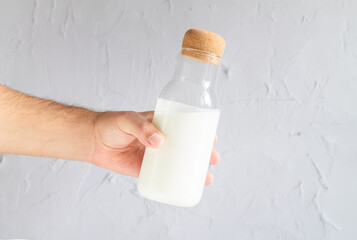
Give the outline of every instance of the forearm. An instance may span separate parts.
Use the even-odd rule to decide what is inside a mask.
[[[29,96],[0,85],[0,153],[20,154],[69,159],[86,161],[90,161],[93,153],[93,146],[94,142],[93,135],[93,128],[95,119],[97,114],[86,109],[64,105],[48,100],[41,99]]]

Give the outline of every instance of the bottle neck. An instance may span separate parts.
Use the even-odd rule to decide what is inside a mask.
[[[174,76],[177,79],[184,81],[188,81],[197,84],[201,85],[203,88],[208,89],[212,84],[215,80],[218,72],[219,66],[214,64],[201,61],[182,55],[181,53],[178,59],[176,68]],[[191,51],[197,51],[196,49]],[[206,54],[205,52],[200,54]]]

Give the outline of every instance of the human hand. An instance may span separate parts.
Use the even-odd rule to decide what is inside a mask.
[[[94,126],[94,152],[91,161],[94,165],[126,175],[138,177],[140,170],[145,149],[145,147],[158,148],[164,143],[164,135],[158,131],[152,123],[154,112],[152,111],[139,113],[135,112],[108,112],[98,113]],[[218,152],[213,147],[210,162],[213,165],[218,163],[220,158]],[[208,171],[205,184],[208,185],[212,183],[213,179],[213,174]],[[216,144],[217,137],[215,141]]]

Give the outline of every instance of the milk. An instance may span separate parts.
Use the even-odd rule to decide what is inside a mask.
[[[220,111],[215,109],[205,109],[163,99],[158,99],[154,117],[153,123],[165,136],[165,143],[158,149],[146,148],[140,173],[138,184],[138,191],[147,198],[160,202],[178,206],[189,207],[196,205],[201,199],[215,137],[217,127],[219,119]]]

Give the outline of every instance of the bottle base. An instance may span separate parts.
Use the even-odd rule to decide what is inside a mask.
[[[183,207],[187,208],[196,206],[200,201],[200,199],[197,201],[180,201],[178,200],[161,193],[156,192],[145,189],[144,189],[138,185],[137,188],[139,193],[144,197],[150,200],[151,200],[162,203],[167,204],[172,206]]]

